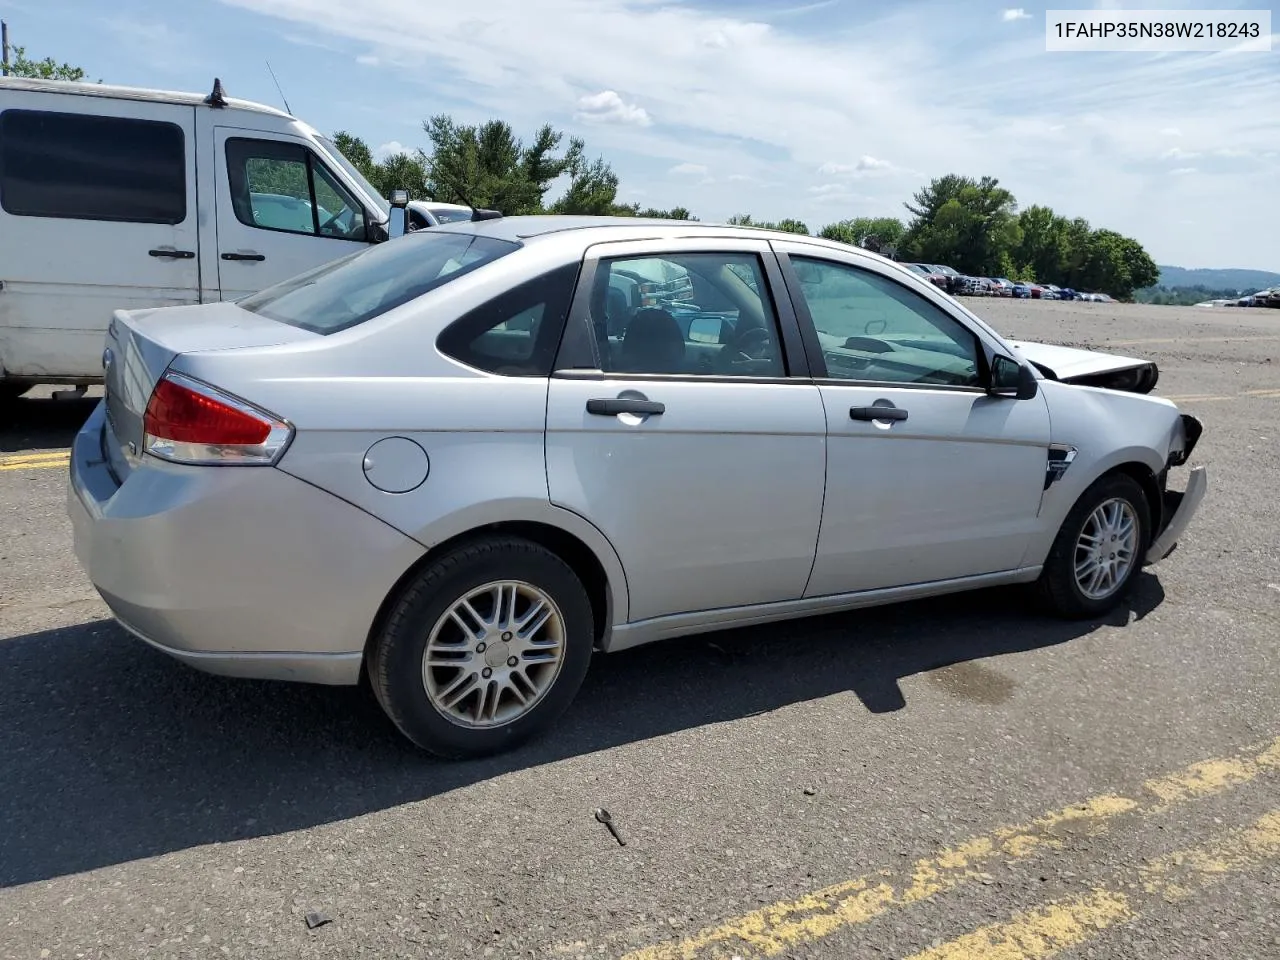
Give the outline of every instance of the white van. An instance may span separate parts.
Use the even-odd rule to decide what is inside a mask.
[[[114,310],[236,299],[390,236],[390,204],[342,155],[336,146],[307,124],[273,107],[227,98],[218,80],[208,96],[82,83],[0,78],[0,398],[18,395],[37,383],[80,385],[101,382],[104,333]]]

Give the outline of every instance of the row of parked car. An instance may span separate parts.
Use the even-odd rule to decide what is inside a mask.
[[[997,278],[963,275],[949,266],[918,263],[901,264],[924,277],[942,289],[953,295],[1010,297],[1015,298],[1051,300],[1074,300],[1098,302],[1113,302],[1113,298],[1105,294],[1081,292],[1051,284],[1041,284],[1012,281],[1006,278]]]
[[[1261,307],[1280,308],[1280,286],[1262,290],[1234,299],[1216,299],[1204,301],[1195,305],[1202,307]]]

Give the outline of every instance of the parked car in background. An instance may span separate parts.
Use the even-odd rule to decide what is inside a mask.
[[[320,266],[237,302],[115,312],[108,329],[104,396],[73,442],[68,500],[77,557],[116,618],[147,644],[209,673],[334,684],[367,683],[398,730],[426,751],[457,758],[510,749],[552,726],[576,696],[593,655],[673,637],[1006,584],[1034,585],[1047,609],[1066,618],[1099,618],[1120,603],[1141,569],[1172,551],[1205,494],[1204,467],[1191,469],[1184,493],[1167,486],[1195,449],[1203,427],[1152,390],[1157,369],[1142,359],[1008,340],[914,271],[844,244],[774,231],[623,218],[524,217],[438,225]]]
[[[142,309],[240,298],[312,268],[391,237],[390,205],[329,140],[305,122],[271,107],[227,97],[219,81],[207,95],[84,83],[0,77],[0,399],[17,396],[38,383],[84,385],[103,381],[103,338],[114,309]]]
[[[424,229],[446,223],[471,221],[474,211],[469,207],[464,205],[423,200],[410,200],[406,207],[410,230]]]
[[[1033,297],[1033,285],[1025,282],[1019,282],[1014,284],[1012,292],[1014,298],[1029,299]]]
[[[994,295],[1001,297],[1010,297],[1013,295],[1014,283],[1006,278],[990,278],[993,288]]]
[[[921,276],[936,286],[944,290],[948,290],[950,285],[947,276],[928,265],[916,263],[904,263],[901,265]]]

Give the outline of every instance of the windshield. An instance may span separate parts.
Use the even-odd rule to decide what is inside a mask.
[[[458,209],[430,207],[429,210],[433,217],[440,223],[466,222],[471,220],[473,212],[469,209]]]
[[[274,320],[321,334],[331,334],[369,320],[519,249],[519,243],[462,233],[421,231],[366,249],[328,263],[237,301],[241,308]]]
[[[316,139],[349,176],[360,186],[377,205],[384,216],[389,217],[390,203],[359,171],[331,141],[324,137],[317,135]]]

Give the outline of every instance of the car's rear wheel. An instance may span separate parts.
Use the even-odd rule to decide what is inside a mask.
[[[565,712],[580,687],[591,659],[594,637],[591,604],[581,581],[560,557],[534,542],[503,536],[469,543],[431,563],[408,584],[394,605],[370,650],[369,677],[378,701],[399,730],[422,749],[449,758],[475,757],[505,751],[541,733]]]
[[[1066,618],[1081,619],[1103,615],[1116,607],[1127,594],[1142,565],[1142,559],[1150,540],[1150,512],[1147,499],[1140,484],[1127,474],[1110,474],[1099,479],[1084,492],[1064,521],[1052,547],[1038,583],[1041,597],[1051,611]]]

